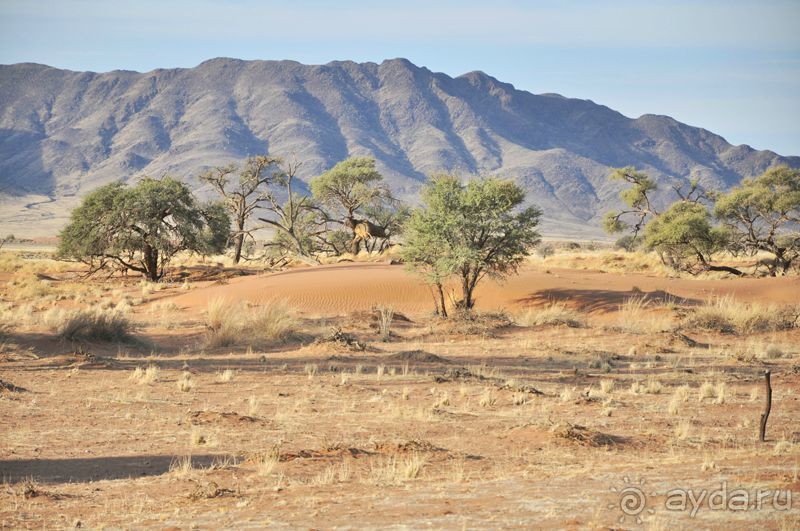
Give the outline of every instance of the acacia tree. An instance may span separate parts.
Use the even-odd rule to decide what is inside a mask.
[[[607,232],[616,233],[631,229],[635,238],[648,221],[659,214],[652,203],[650,194],[657,190],[657,184],[646,174],[638,171],[632,166],[621,168],[616,168],[607,179],[614,181],[623,181],[632,185],[620,193],[620,199],[627,205],[628,209],[621,211],[611,211],[606,213],[603,223]],[[632,225],[622,218],[633,218]]]
[[[442,284],[450,276],[458,277],[463,295],[458,305],[468,310],[474,307],[474,289],[481,280],[487,276],[500,280],[516,272],[531,248],[540,241],[536,228],[542,212],[534,206],[520,209],[525,197],[524,191],[512,181],[493,178],[472,181],[464,186],[456,176],[446,175],[433,177],[422,193],[423,206],[413,211],[406,228],[406,238],[403,250],[404,259],[430,283],[438,288],[440,312],[446,316]]]
[[[774,259],[769,268],[770,275],[785,274],[800,255],[800,174],[800,170],[781,166],[770,169],[754,179],[745,179],[741,184],[719,198],[715,206],[714,213],[730,231],[732,242],[735,247],[751,254],[763,251],[773,255]]]
[[[391,244],[392,238],[402,236],[405,223],[411,214],[411,209],[406,206],[393,202],[389,204],[368,205],[364,210],[365,216],[383,229],[384,236],[372,238],[369,242],[365,242],[365,248],[371,253],[376,250],[381,253],[387,249]]]
[[[729,241],[727,231],[722,228],[712,226],[710,213],[704,205],[688,201],[679,201],[674,203],[664,212],[650,221],[644,228],[644,244],[646,249],[656,251],[663,263],[678,271],[684,271],[694,274],[704,271],[723,271],[742,276],[741,271],[729,266],[712,264],[708,262],[714,254],[725,249]]]
[[[251,216],[269,197],[269,185],[276,180],[276,176],[282,173],[280,169],[281,159],[276,157],[266,156],[255,156],[247,159],[242,168],[235,164],[215,168],[201,175],[200,180],[210,184],[221,197],[223,203],[231,214],[236,229],[232,235],[234,239],[234,263],[239,263],[241,259],[243,244],[246,237],[251,237],[252,232],[256,228],[246,229],[247,221]]]
[[[310,183],[313,196],[320,204],[326,207],[336,215],[345,218],[340,222],[349,228],[352,234],[352,253],[358,253],[360,244],[355,238],[356,234],[355,229],[358,222],[357,215],[367,215],[366,208],[395,203],[389,190],[383,183],[383,176],[376,169],[374,159],[366,157],[352,157],[338,163],[330,170],[312,179]]]
[[[172,257],[181,250],[209,254],[222,252],[230,234],[230,219],[223,205],[217,204],[200,205],[185,184],[168,177],[160,180],[146,177],[132,188],[120,182],[101,187],[87,196],[79,207],[72,212],[69,224],[61,231],[58,252],[60,258],[79,260],[91,266],[90,274],[113,266],[142,273],[147,280],[156,281],[162,278]]]
[[[270,245],[282,252],[292,252],[300,259],[309,263],[318,263],[316,255],[324,242],[324,238],[328,230],[328,219],[324,212],[315,203],[312,197],[296,193],[293,189],[294,180],[302,163],[294,160],[288,162],[278,159],[281,171],[273,172],[271,185],[264,194],[264,208],[270,217],[259,217],[258,219],[276,231],[276,235]],[[279,198],[278,190],[287,199],[282,202]]]
[[[717,195],[704,190],[697,181],[690,182],[687,192],[679,186],[673,187],[678,200],[663,212],[655,208],[651,195],[658,189],[656,183],[646,174],[631,167],[614,169],[609,179],[627,181],[631,186],[620,193],[620,197],[627,206],[625,210],[608,212],[604,219],[604,228],[611,234],[629,230],[634,241],[644,232],[643,244],[646,249],[655,251],[663,263],[675,270],[697,274],[703,271],[723,271],[742,276],[741,271],[729,266],[712,264],[713,255],[727,247],[728,240],[726,231],[713,226],[710,214],[705,204],[713,201]]]

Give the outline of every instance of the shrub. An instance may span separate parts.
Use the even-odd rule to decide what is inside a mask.
[[[209,302],[206,321],[207,331],[207,346],[216,347],[242,345],[254,346],[275,341],[286,341],[296,334],[298,329],[296,320],[287,304],[283,302],[275,301],[256,306],[247,307],[241,303],[234,303],[220,298]]]
[[[703,305],[696,308],[687,318],[684,324],[687,326],[726,333],[748,333],[767,332],[791,329],[797,327],[800,316],[800,306],[788,306],[783,308],[772,305],[767,306],[759,304],[738,302],[730,295],[709,299]]]
[[[58,337],[69,340],[77,340],[122,341],[129,339],[134,326],[126,315],[116,310],[98,308],[93,310],[65,310],[53,309],[47,312],[44,317],[46,324]]]
[[[518,319],[519,323],[526,326],[563,325],[576,328],[582,327],[586,325],[586,321],[584,317],[576,311],[569,308],[563,303],[557,302],[553,302],[542,308],[529,310]]]

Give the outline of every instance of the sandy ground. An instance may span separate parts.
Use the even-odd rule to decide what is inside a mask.
[[[682,327],[679,333],[653,331],[620,321],[619,305],[632,296],[647,295],[655,304],[642,318],[667,315],[676,320],[711,295],[734,294],[737,300],[776,305],[800,301],[798,278],[701,280],[529,267],[504,284],[486,283],[478,292],[478,308],[512,313],[560,299],[586,316],[586,327],[504,325],[488,321],[465,328],[435,321],[429,290],[400,266],[384,264],[342,264],[193,284],[187,292],[176,285],[148,294],[132,314],[139,325],[136,343],[70,343],[57,340],[43,327],[21,326],[8,333],[0,357],[0,380],[13,385],[0,393],[0,526],[6,528],[381,528],[724,529],[737,528],[798,529],[800,519],[800,329],[732,335]],[[297,310],[300,334],[288,341],[256,346],[207,347],[202,317],[209,301],[221,298],[256,303],[282,299]],[[766,443],[757,441],[757,426],[764,399],[763,370],[771,369],[774,393]],[[371,307],[384,304],[403,314],[391,323],[391,341],[380,341]],[[734,491],[750,498],[744,510],[713,508],[706,497],[724,488],[726,503]],[[321,341],[334,325],[360,341],[366,349]],[[705,497],[695,507],[666,507],[677,491]],[[107,281],[106,298],[115,290],[134,293],[139,287]],[[152,380],[134,377],[135,368],[158,367]],[[745,355],[771,346],[780,354],[771,357]]]
[[[582,311],[595,312],[613,311],[628,298],[646,293],[652,298],[664,299],[671,296],[694,304],[716,295],[731,294],[738,300],[784,304],[800,301],[800,277],[724,280],[703,280],[649,276],[638,274],[617,275],[600,272],[564,269],[546,269],[532,265],[523,268],[518,275],[499,283],[488,279],[476,289],[477,309],[514,311],[530,306],[542,305],[550,301],[563,301]],[[302,311],[314,315],[342,315],[353,311],[369,309],[376,305],[387,305],[405,313],[422,314],[433,310],[433,300],[430,289],[402,266],[379,263],[349,263],[291,270],[262,276],[236,278],[223,285],[213,286],[176,297],[173,302],[188,309],[204,309],[210,299],[244,300],[256,303],[272,300],[285,300]]]

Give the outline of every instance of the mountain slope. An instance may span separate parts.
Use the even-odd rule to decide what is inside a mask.
[[[395,191],[411,201],[428,174],[445,171],[467,175],[492,174],[514,177],[529,190],[530,199],[545,209],[549,232],[598,234],[597,223],[605,210],[615,205],[618,186],[605,181],[610,167],[634,165],[649,172],[662,183],[664,201],[671,187],[696,177],[708,187],[724,189],[777,163],[800,166],[800,159],[728,144],[722,137],[663,116],[645,115],[635,120],[591,101],[522,92],[479,71],[453,78],[418,67],[403,59],[372,63],[335,62],[311,67],[290,61],[248,61],[215,58],[190,69],[157,70],[146,73],[115,71],[106,73],[74,72],[34,64],[0,65],[0,188],[3,192],[0,222],[9,231],[53,233],[64,223],[70,209],[91,189],[113,180],[168,173],[191,179],[207,167],[265,152],[303,160],[301,176],[305,181],[349,155],[374,156]]]

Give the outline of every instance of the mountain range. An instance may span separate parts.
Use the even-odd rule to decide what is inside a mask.
[[[706,188],[724,190],[779,163],[800,167],[800,159],[730,144],[723,137],[665,116],[648,114],[633,119],[595,102],[549,94],[531,94],[476,70],[454,78],[397,58],[377,63],[333,62],[323,65],[306,65],[291,61],[249,61],[217,57],[192,68],[160,69],[144,73],[121,70],[103,73],[69,71],[31,63],[0,65],[0,231],[26,235],[53,235],[67,221],[69,212],[87,192],[110,181],[168,174],[184,178],[202,194],[206,193],[195,177],[207,168],[265,153],[301,160],[301,184],[349,156],[373,156],[392,189],[402,198],[413,203],[430,174],[453,171],[467,178],[492,174],[516,179],[528,192],[528,199],[545,210],[544,235],[593,238],[600,236],[599,221],[606,210],[617,207],[620,184],[607,182],[610,168],[631,165],[649,173],[660,185],[659,203],[670,200],[673,187],[697,178]]]

